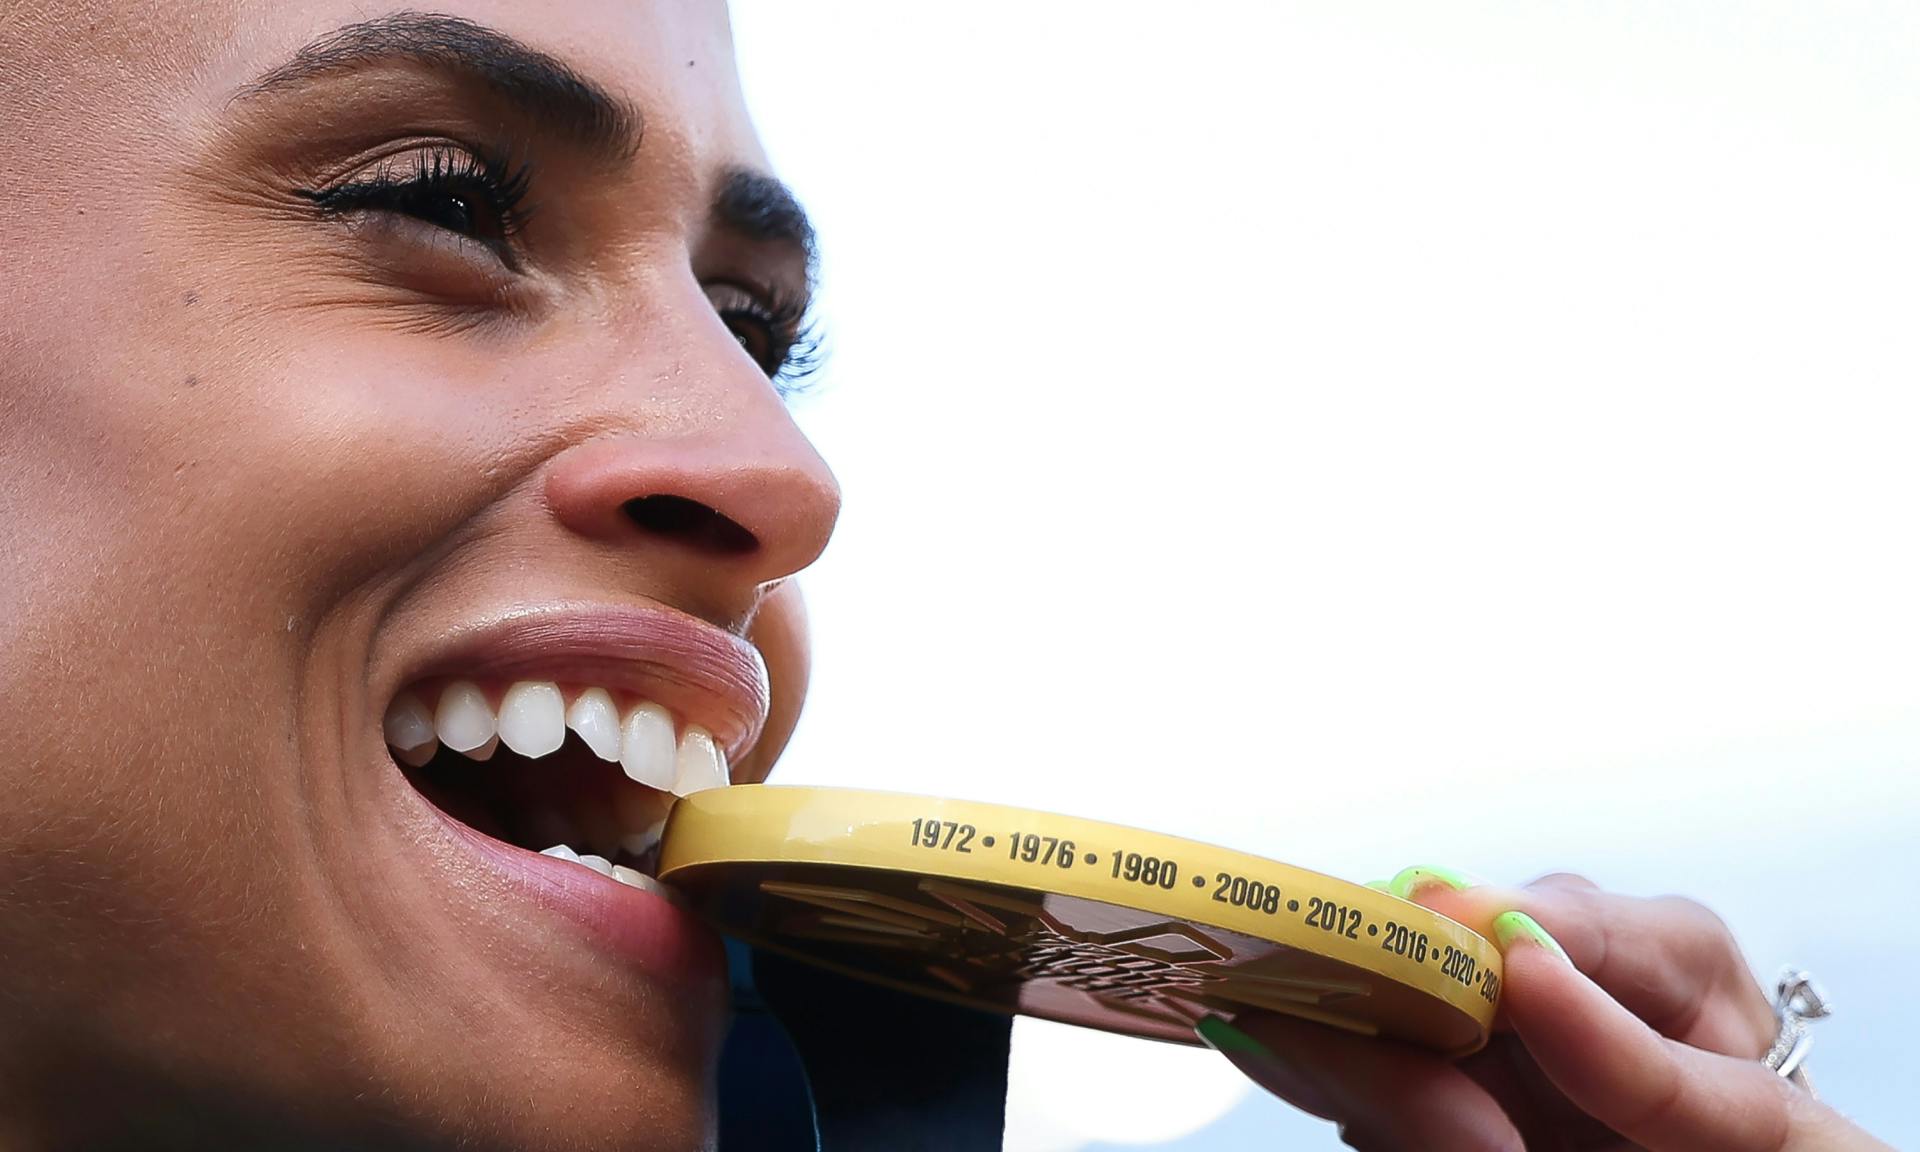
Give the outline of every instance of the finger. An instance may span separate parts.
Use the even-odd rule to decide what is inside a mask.
[[[1304,1110],[1338,1123],[1346,1143],[1369,1152],[1523,1152],[1522,1138],[1496,1102],[1483,1089],[1445,1059],[1397,1043],[1347,1034],[1318,1024],[1267,1013],[1245,1013],[1232,1024],[1213,1016],[1203,1020],[1197,1032],[1252,1080]]]
[[[1507,960],[1503,999],[1513,1029],[1554,1086],[1579,1108],[1632,1142],[1658,1152],[1771,1152],[1787,1146],[1799,1091],[1759,1063],[1704,1051],[1662,1037],[1554,950],[1543,930],[1518,918],[1502,917],[1499,928]]]
[[[1548,927],[1580,969],[1623,1005],[1663,1034],[1705,1049],[1741,1057],[1757,1056],[1769,1046],[1776,1026],[1773,1010],[1724,922],[1696,902],[1675,897],[1644,899],[1603,892],[1582,877],[1556,873],[1523,888],[1461,885],[1463,874],[1426,868],[1405,870],[1389,888],[1488,935],[1498,914],[1518,909]]]
[[[1595,1149],[1620,1147],[1619,1136],[1577,1108],[1549,1080],[1509,1026],[1503,1034],[1494,1036],[1484,1049],[1458,1060],[1455,1064],[1497,1102],[1532,1149]],[[1557,1140],[1557,1144],[1545,1140],[1549,1134]]]
[[[1531,889],[1541,888],[1593,893],[1603,891],[1598,885],[1586,877],[1573,873],[1557,872],[1544,875],[1528,883],[1525,887]]]

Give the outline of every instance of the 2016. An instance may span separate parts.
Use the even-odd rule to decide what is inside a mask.
[[[1271,914],[1277,912],[1281,901],[1281,894],[1278,887],[1220,871],[1216,876],[1217,886],[1211,898],[1215,901]]]
[[[1164,889],[1172,889],[1177,881],[1178,869],[1176,862],[1136,853],[1124,853],[1117,851],[1113,855],[1112,876],[1143,884],[1157,886]]]
[[[974,825],[945,822],[931,817],[914,820],[911,843],[924,848],[949,850],[971,854],[970,845],[976,834]]]
[[[1075,861],[1075,846],[1072,841],[1059,838],[1028,833],[1014,832],[1009,837],[1009,858],[1030,863],[1053,864],[1063,869],[1070,868]]]
[[[1405,926],[1389,921],[1385,926],[1382,942],[1382,949],[1404,957],[1409,957],[1418,962],[1426,962],[1429,950],[1429,942],[1426,934],[1416,932]]]

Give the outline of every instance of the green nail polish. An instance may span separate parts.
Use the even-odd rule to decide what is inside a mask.
[[[1495,918],[1493,924],[1496,940],[1504,953],[1516,939],[1524,938],[1542,947],[1562,960],[1568,960],[1566,952],[1558,943],[1539,923],[1526,913],[1518,911],[1509,911]]]
[[[1195,1028],[1196,1034],[1211,1047],[1224,1054],[1250,1054],[1271,1058],[1271,1052],[1251,1036],[1217,1016],[1209,1015],[1198,1022]]]
[[[1403,899],[1409,899],[1418,889],[1437,884],[1457,891],[1478,886],[1483,882],[1470,874],[1452,869],[1436,866],[1414,866],[1402,870],[1389,883],[1386,889],[1389,893]]]
[[[1372,880],[1365,883],[1364,887],[1384,892],[1390,892],[1390,881],[1386,880]]]

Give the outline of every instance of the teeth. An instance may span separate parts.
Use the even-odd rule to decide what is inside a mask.
[[[698,791],[728,786],[729,780],[725,757],[708,732],[697,726],[689,725],[679,741],[675,764],[675,776],[671,789],[676,796],[686,796]]]
[[[383,721],[383,730],[386,743],[398,750],[405,751],[437,743],[433,718],[418,697],[410,693],[403,693],[392,702]]]
[[[604,876],[611,877],[613,873],[613,864],[607,859],[597,855],[583,854],[578,857],[580,863]]]
[[[429,739],[428,742],[409,749],[394,749],[394,754],[401,762],[414,767],[421,767],[430,762],[438,751],[440,745],[436,739]]]
[[[580,854],[564,843],[543,850],[541,854],[579,864],[628,886],[656,892],[662,891],[657,881],[637,870],[623,865],[614,865],[604,857],[588,854]]]
[[[434,724],[439,740],[454,751],[468,753],[485,745],[496,735],[495,717],[479,687],[469,681],[455,681],[443,690],[436,713]],[[490,748],[485,754],[475,757],[483,760],[492,753]]]
[[[671,789],[675,781],[676,757],[673,722],[670,714],[656,703],[641,703],[629,712],[622,727],[620,762],[627,775],[636,782],[664,791]]]
[[[565,713],[565,724],[580,736],[583,742],[602,760],[615,761],[621,758],[622,737],[619,716],[607,689],[595,687],[585,691]]]
[[[409,766],[420,767],[431,761],[439,746],[432,717],[418,697],[409,692],[398,696],[390,706],[383,721],[383,734],[386,742],[394,751],[397,758]]]
[[[527,757],[536,758],[556,751],[564,741],[566,730],[564,701],[557,685],[551,682],[523,682],[516,682],[508,689],[503,699],[498,718],[498,737],[513,751]]]
[[[664,815],[678,797],[731,784],[726,754],[709,731],[691,723],[679,732],[672,713],[655,702],[638,702],[622,717],[608,688],[584,687],[570,705],[555,681],[517,681],[506,687],[497,715],[479,685],[465,679],[446,684],[431,715],[416,691],[403,692],[390,704],[382,729],[396,759],[414,766],[427,764],[442,746],[480,762],[489,759],[503,743],[520,757],[539,758],[560,750],[570,729],[603,761],[618,761],[627,776],[645,788],[615,789],[607,805],[582,806],[575,823],[547,810],[530,812],[528,827],[557,846],[545,852],[612,876],[611,857],[624,852],[642,859],[657,848],[664,830]],[[605,855],[583,855],[569,844],[597,850]]]
[[[661,820],[642,832],[628,834],[621,839],[621,847],[631,855],[637,857],[642,856],[660,842],[666,821]]]

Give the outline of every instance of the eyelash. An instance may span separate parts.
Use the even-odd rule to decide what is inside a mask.
[[[483,205],[493,223],[488,236],[468,236],[494,249],[504,262],[513,267],[511,242],[529,218],[525,203],[532,175],[530,164],[510,165],[502,160],[463,149],[436,147],[415,153],[410,173],[396,165],[380,168],[372,176],[329,188],[300,193],[325,213],[334,216],[369,210],[381,210],[407,215],[458,234],[467,235],[423,213],[424,206],[436,196],[448,203]]]
[[[814,377],[825,360],[825,344],[817,321],[807,319],[796,329],[781,365],[771,378],[776,391],[783,399],[807,393],[814,383]]]
[[[807,381],[820,367],[823,357],[823,343],[818,324],[809,317],[806,302],[776,290],[748,287],[728,280],[710,286],[710,291],[721,289],[737,293],[741,301],[736,306],[716,307],[716,314],[729,326],[742,319],[761,326],[770,338],[770,346],[763,357],[755,357],[782,397],[790,397],[807,390]]]
[[[342,216],[365,211],[383,211],[404,215],[487,245],[510,268],[518,270],[512,242],[529,218],[526,200],[533,173],[529,164],[514,166],[490,156],[459,148],[437,147],[415,152],[410,173],[400,165],[381,167],[370,177],[300,194],[328,216]],[[782,398],[802,393],[823,359],[823,344],[817,324],[809,318],[806,301],[778,291],[726,282],[714,286],[734,291],[741,299],[737,305],[715,311],[729,327],[743,319],[764,329],[769,346],[757,360]],[[494,224],[491,236],[472,235],[432,218],[424,206],[435,196],[449,202],[483,204]]]

